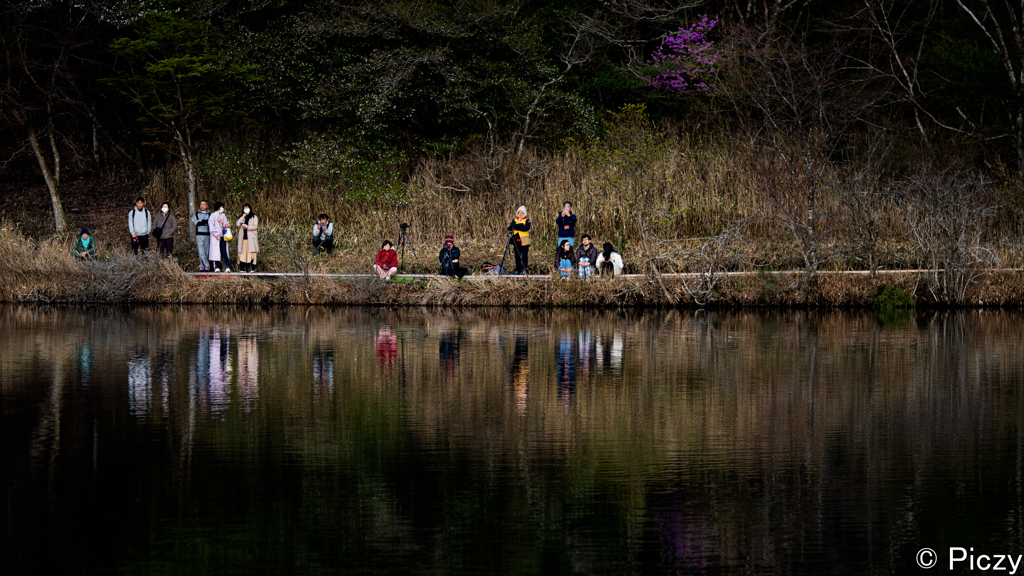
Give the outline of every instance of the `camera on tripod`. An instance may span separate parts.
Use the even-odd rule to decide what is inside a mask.
[[[399,225],[400,229],[404,231],[411,226],[410,225],[410,224],[404,222]]]

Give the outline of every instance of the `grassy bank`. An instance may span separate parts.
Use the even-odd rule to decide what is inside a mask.
[[[908,272],[873,275],[818,274],[804,299],[800,292],[801,272],[755,273],[718,277],[713,301],[707,303],[699,297],[698,282],[707,278],[664,278],[661,284],[648,277],[620,278],[613,281],[544,281],[528,282],[499,278],[485,281],[461,282],[444,278],[386,283],[373,279],[343,280],[318,277],[297,277],[271,280],[247,277],[196,278],[186,274],[174,262],[150,257],[137,260],[124,250],[113,249],[96,263],[75,262],[59,239],[35,240],[24,237],[9,225],[0,228],[0,301],[11,303],[162,303],[270,305],[290,304],[465,307],[478,306],[519,307],[645,307],[669,305],[669,295],[679,306],[754,307],[875,307],[885,287],[899,287],[918,305],[938,304],[932,295],[933,274]],[[967,306],[1024,306],[1024,274],[1013,272],[987,272],[974,277],[963,299]]]

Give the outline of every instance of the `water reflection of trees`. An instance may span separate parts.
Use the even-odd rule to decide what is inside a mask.
[[[780,549],[851,538],[865,543],[919,528],[920,506],[956,496],[926,491],[914,477],[924,471],[942,471],[951,485],[984,487],[970,454],[982,442],[1000,457],[988,465],[1011,480],[1001,489],[1007,525],[1021,526],[1021,456],[1024,325],[1015,314],[977,311],[925,314],[903,326],[880,326],[871,315],[792,312],[626,314],[570,312],[464,312],[304,309],[273,310],[157,309],[82,311],[0,308],[0,321],[9,337],[0,343],[0,387],[6,399],[30,399],[40,415],[27,444],[40,471],[49,475],[64,436],[58,428],[76,399],[90,397],[97,412],[122,411],[169,436],[180,457],[178,478],[185,482],[196,443],[226,443],[244,454],[268,443],[328,470],[342,462],[382,462],[410,449],[486,463],[482,467],[440,462],[454,474],[484,474],[526,518],[548,517],[551,495],[568,506],[558,512],[560,521],[582,526],[565,532],[566,546],[584,541],[590,526],[584,508],[610,501],[620,522],[599,530],[620,530],[636,543],[656,527],[660,562],[697,569],[711,555],[728,565],[742,565],[746,557],[780,567]],[[352,513],[352,530],[386,533],[409,521],[398,475],[382,483],[380,469],[349,481],[376,504],[373,514]],[[915,521],[893,511],[880,493],[899,492]],[[501,506],[495,494],[462,495],[468,506]],[[48,388],[23,386],[26,367],[47,367],[35,371]],[[297,498],[315,498],[330,486],[313,480]],[[81,437],[94,437],[95,420],[75,418]],[[466,510],[449,501],[442,514],[453,524]],[[872,526],[873,535],[842,526]],[[574,569],[592,571],[582,556]]]

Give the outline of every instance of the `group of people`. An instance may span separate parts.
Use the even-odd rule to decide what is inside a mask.
[[[622,273],[624,266],[623,259],[610,242],[605,242],[602,247],[602,251],[598,252],[589,235],[585,234],[581,236],[581,246],[577,248],[575,244],[577,216],[573,212],[573,204],[567,200],[555,220],[557,231],[556,266],[561,278],[569,278],[576,274],[582,279],[588,279],[597,274],[607,276],[616,276]],[[515,274],[525,274],[528,266],[529,249],[532,242],[530,236],[531,225],[526,207],[521,205],[517,211],[516,216],[507,228],[511,236],[516,264]]]
[[[207,200],[202,200],[196,213],[191,215],[190,220],[196,231],[195,239],[200,262],[199,272],[231,272],[231,257],[228,243],[237,236],[237,263],[242,272],[255,272],[259,250],[258,237],[259,220],[249,203],[243,204],[241,214],[234,222],[238,234],[233,233],[223,202],[215,202],[211,213]],[[581,246],[575,247],[577,217],[573,212],[573,204],[567,201],[555,219],[557,230],[556,264],[560,277],[588,279],[595,275],[616,276],[622,273],[624,266],[622,257],[609,242],[605,242],[600,253],[588,234],[581,235]],[[150,236],[155,237],[159,257],[173,256],[174,238],[179,225],[168,201],[162,203],[155,218],[146,207],[144,198],[139,196],[127,217],[132,251],[136,256],[149,250]],[[509,242],[515,261],[515,275],[527,274],[532,228],[526,206],[520,206],[508,228]],[[460,262],[461,253],[452,235],[446,235],[438,256],[440,275],[461,278],[469,272]],[[397,274],[398,259],[394,245],[388,240],[384,240],[374,260],[373,270],[383,280],[388,281]],[[317,251],[332,252],[334,247],[334,227],[327,214],[320,214],[313,228],[312,247]],[[82,228],[72,247],[73,255],[80,260],[96,259],[96,242],[87,229]]]
[[[231,258],[228,242],[237,237],[237,260],[239,269],[244,272],[255,272],[259,250],[258,237],[259,219],[248,202],[242,205],[242,213],[236,221],[237,235],[233,232],[223,203],[215,201],[212,213],[206,200],[202,200],[196,213],[191,215],[190,220],[196,231],[195,239],[200,263],[199,272],[230,272]],[[168,202],[162,203],[158,214],[154,217],[146,207],[144,198],[139,196],[128,216],[128,225],[133,253],[138,256],[148,250],[151,236],[156,239],[159,257],[170,258],[173,254],[174,238],[179,226]],[[72,249],[76,257],[83,258],[85,251],[81,243],[89,241],[87,230],[83,229],[79,239],[75,243]],[[94,250],[90,255],[95,258]]]

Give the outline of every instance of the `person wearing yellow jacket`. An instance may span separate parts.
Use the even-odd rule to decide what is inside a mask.
[[[531,225],[525,205],[518,207],[516,217],[509,226],[507,230],[513,234],[514,246],[513,244],[516,264],[516,270],[514,274],[527,274],[529,247],[531,243],[530,233]]]

